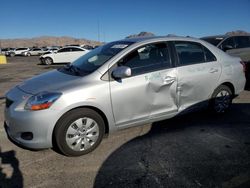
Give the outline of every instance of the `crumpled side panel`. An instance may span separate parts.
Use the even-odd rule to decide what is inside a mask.
[[[177,80],[176,77],[176,70],[174,69],[170,69],[168,70],[160,71],[149,74],[145,76],[145,80],[147,81],[147,93],[150,100],[151,107],[150,112],[150,114],[159,114],[177,110],[176,100],[177,102],[176,93]],[[166,82],[167,77],[168,78],[172,78],[174,80],[172,83]]]

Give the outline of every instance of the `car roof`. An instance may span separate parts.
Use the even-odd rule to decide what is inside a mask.
[[[65,46],[60,49],[65,48],[75,48],[84,49],[84,48],[77,46]]]
[[[132,38],[128,38],[117,41],[115,42],[124,42],[122,41],[127,42],[131,42],[135,43],[144,42],[149,42],[165,40],[167,41],[176,40],[193,41],[200,41],[199,39],[191,37],[174,36],[152,36],[154,37],[150,36],[152,37],[142,37]]]
[[[201,37],[201,39],[210,38],[224,38],[222,39],[229,37],[229,35],[211,35],[213,36],[209,36]]]

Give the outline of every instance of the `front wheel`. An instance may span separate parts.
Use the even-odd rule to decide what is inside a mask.
[[[53,61],[50,57],[46,57],[44,60],[44,62],[46,65],[50,65],[53,64]]]
[[[210,102],[210,109],[214,112],[218,114],[221,114],[226,112],[230,107],[231,106],[233,97],[232,96],[232,91],[229,87],[225,85],[222,85],[215,89],[215,90],[212,96],[212,98]]]
[[[105,131],[105,127],[104,122],[102,118],[98,113],[93,110],[89,109],[77,109],[70,111],[63,116],[58,122],[55,128],[54,134],[55,140],[59,150],[64,154],[68,156],[78,156],[86,154],[94,150],[100,143],[103,137]]]

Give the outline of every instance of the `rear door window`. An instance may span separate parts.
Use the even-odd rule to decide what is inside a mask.
[[[59,52],[57,53],[68,52],[72,51],[71,48],[64,48],[57,51]]]
[[[193,64],[206,63],[204,62],[216,61],[216,57],[214,56],[212,52],[210,52],[207,48],[200,44],[195,42],[183,41],[176,41],[175,43],[174,41],[175,48],[178,56],[179,62],[179,66],[183,66]]]
[[[199,44],[191,42],[181,42],[177,41],[179,42],[175,42],[175,46],[178,56],[180,65],[187,65],[192,64],[201,63],[205,62],[205,57],[203,51],[203,50]]]

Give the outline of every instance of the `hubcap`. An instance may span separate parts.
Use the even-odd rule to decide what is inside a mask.
[[[88,149],[93,146],[96,142],[99,136],[99,129],[98,125],[93,119],[85,117],[86,118],[80,118],[73,122],[68,128],[66,134],[66,142],[69,147],[75,151],[83,151]]]
[[[48,58],[46,59],[45,60],[46,64],[48,65],[52,64],[52,61]]]
[[[225,112],[226,109],[229,108],[231,102],[231,98],[230,94],[227,90],[224,90],[220,91],[217,95],[215,99],[215,108],[216,112],[221,113]]]

